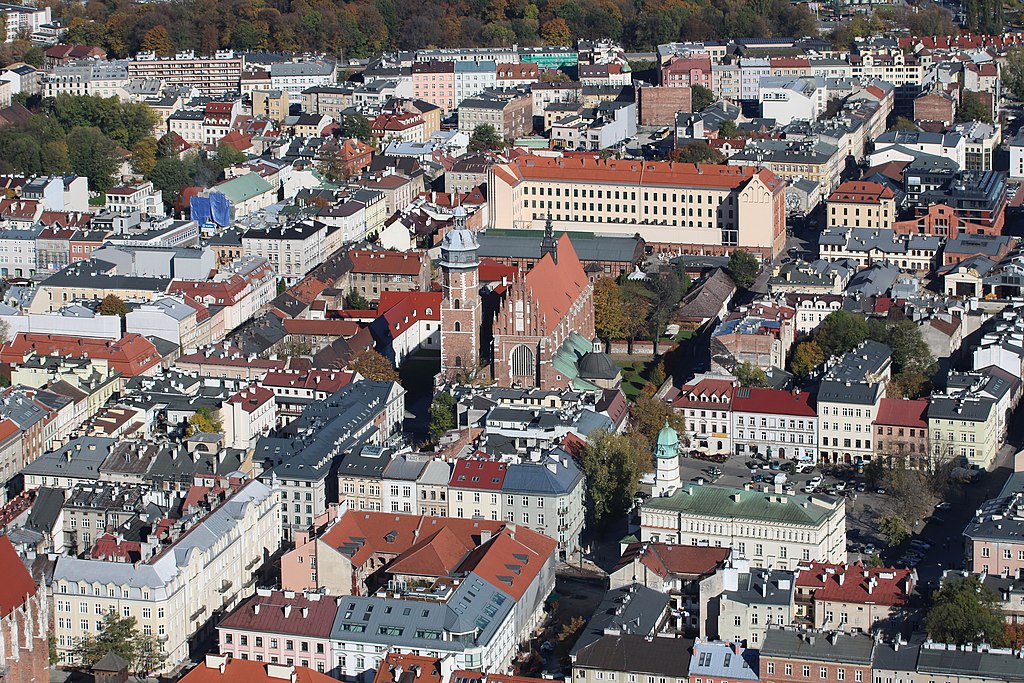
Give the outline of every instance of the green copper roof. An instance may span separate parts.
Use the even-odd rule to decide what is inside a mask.
[[[667,423],[659,432],[656,445],[656,457],[666,459],[678,457],[678,448],[679,442],[676,430]]]
[[[696,516],[710,516],[737,519],[747,519],[762,522],[818,527],[834,510],[833,506],[837,501],[836,497],[824,495],[791,495],[710,485],[685,485],[670,496],[650,498],[642,507],[646,510],[654,510]]]

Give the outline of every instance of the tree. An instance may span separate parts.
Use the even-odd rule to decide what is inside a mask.
[[[896,120],[888,130],[891,131],[906,131],[915,132],[921,129],[915,124],[913,120],[903,116],[897,116]]]
[[[652,299],[651,294],[642,284],[632,281],[628,281],[619,286],[620,299],[623,312],[622,329],[623,334],[630,344],[630,352],[632,348],[632,342],[649,330],[649,319],[652,307]],[[628,311],[628,316],[624,313]]]
[[[886,540],[888,547],[895,547],[901,544],[912,535],[906,524],[901,518],[891,513],[887,513],[877,518],[878,527],[880,532]]]
[[[166,28],[162,25],[157,25],[145,33],[142,40],[141,49],[143,51],[156,53],[157,56],[172,56],[174,53],[174,46]]]
[[[721,163],[725,160],[722,154],[710,146],[707,142],[701,141],[691,141],[679,148],[672,150],[669,156],[670,160],[685,163]]]
[[[739,287],[748,288],[754,283],[760,271],[761,265],[757,258],[745,250],[737,249],[732,252],[727,267],[728,272],[734,281]]]
[[[370,380],[399,382],[400,376],[388,359],[378,352],[372,349],[366,349],[356,354],[349,362],[349,369],[360,374],[365,378]]]
[[[357,289],[353,288],[346,294],[345,299],[346,307],[350,309],[359,310],[369,310],[372,308],[370,303]]]
[[[431,441],[435,443],[448,431],[456,427],[456,402],[449,392],[442,392],[433,398],[429,411],[430,419],[428,432]]]
[[[643,442],[634,436],[612,433],[602,430],[597,430],[589,436],[588,441],[581,454],[582,466],[589,493],[588,506],[591,517],[598,527],[604,527],[626,513],[631,507],[635,491],[641,476],[651,469],[652,459],[649,451]]]
[[[114,176],[119,165],[117,154],[117,146],[96,127],[76,127],[67,136],[69,159],[73,172],[88,178],[90,189],[104,193],[114,185]]]
[[[915,370],[909,369],[898,373],[892,377],[887,388],[887,392],[891,397],[896,398],[915,399],[927,394],[931,383],[927,375]]]
[[[1007,51],[1006,58],[1006,63],[1002,71],[1002,76],[1003,82],[1012,95],[1019,99],[1024,98],[1024,47],[1016,46]]]
[[[209,406],[201,406],[188,418],[187,436],[192,436],[198,433],[217,433],[223,431],[223,423],[217,416]]]
[[[190,173],[191,163],[174,157],[166,157],[157,160],[154,166],[148,174],[147,179],[153,183],[155,189],[161,191],[165,203],[172,205],[177,202],[180,192],[183,188],[190,184]]]
[[[870,568],[876,568],[876,569],[884,567],[884,563],[879,553],[876,552],[869,557],[866,564]]]
[[[572,32],[567,22],[563,18],[557,17],[545,22],[541,27],[540,35],[545,44],[555,46],[569,46],[572,42]]]
[[[594,282],[593,299],[596,333],[599,338],[608,341],[622,338],[624,334],[626,313],[622,305],[620,289],[617,283],[611,278],[603,277]]]
[[[131,163],[132,169],[136,174],[144,176],[148,175],[153,169],[157,162],[156,156],[157,150],[157,141],[153,136],[148,136],[138,141],[131,151],[132,152]]]
[[[964,89],[961,93],[961,103],[956,115],[956,120],[959,122],[979,121],[987,123],[992,123],[992,113],[990,108],[983,100],[980,94],[969,90]]]
[[[744,362],[739,364],[734,368],[733,373],[743,387],[767,387],[769,384],[768,378],[764,370],[749,362]]]
[[[795,349],[791,361],[791,371],[798,380],[805,381],[816,368],[824,363],[825,357],[820,346],[814,340],[798,343]]]
[[[143,634],[138,630],[135,617],[123,617],[114,612],[108,612],[103,617],[103,628],[95,635],[88,635],[80,639],[72,649],[73,658],[84,667],[89,668],[110,651],[128,662],[131,670],[138,673],[146,674],[157,668],[167,658],[155,636]]]
[[[925,618],[925,627],[930,638],[936,642],[964,645],[984,642],[994,646],[1001,645],[1005,637],[1002,615],[998,609],[999,597],[992,589],[986,586],[975,576],[946,578],[933,596],[933,603]]]
[[[865,319],[859,316],[840,310],[832,313],[824,319],[817,329],[814,339],[827,359],[840,355],[854,349],[868,337],[868,325]]]
[[[864,471],[865,482],[869,488],[875,489],[882,481],[885,475],[885,467],[881,458],[874,458],[865,466]]]
[[[673,410],[671,406],[663,401],[650,396],[640,395],[630,409],[630,432],[641,437],[648,451],[652,450],[659,432],[667,423],[682,434],[685,430],[685,424],[683,418]]]
[[[694,112],[698,112],[702,111],[715,102],[715,97],[713,92],[709,89],[700,85],[691,85],[691,108]]]
[[[244,163],[247,158],[245,154],[234,147],[228,144],[221,142],[218,146],[215,161],[216,165],[222,170],[229,167]]]
[[[469,145],[470,150],[475,152],[488,151],[502,149],[506,146],[506,142],[501,137],[493,126],[489,124],[480,124],[474,130],[471,137]]]
[[[340,134],[342,138],[347,139],[354,138],[368,144],[372,142],[372,135],[370,123],[368,119],[360,114],[347,114],[343,116],[340,125]]]
[[[130,311],[125,302],[118,296],[114,294],[107,294],[97,307],[97,314],[108,316],[118,316],[123,317]]]
[[[585,627],[586,621],[582,616],[576,615],[568,622],[563,626],[556,638],[559,643],[568,644],[574,641],[581,630]]]
[[[735,121],[728,119],[720,121],[718,130],[719,138],[730,139],[734,138],[737,134],[738,129]]]

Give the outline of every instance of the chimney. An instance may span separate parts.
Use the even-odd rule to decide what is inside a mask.
[[[289,617],[292,611],[292,606],[291,604],[287,604],[284,608],[284,614],[285,618]]]

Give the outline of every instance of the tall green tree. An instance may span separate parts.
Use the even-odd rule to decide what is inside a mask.
[[[819,345],[814,340],[798,343],[793,353],[791,360],[791,370],[795,377],[802,381],[806,380],[817,367],[824,363],[825,357]]]
[[[694,84],[691,88],[691,109],[695,112],[701,112],[715,102],[715,97],[713,92],[704,86]]]
[[[108,316],[117,316],[124,317],[129,311],[127,304],[118,296],[112,293],[105,296],[97,307],[96,312],[101,315]]]
[[[633,498],[641,476],[652,468],[652,457],[642,441],[630,436],[598,430],[590,435],[581,455],[582,469],[586,478],[589,495],[588,505],[591,516],[598,527],[603,527],[620,518],[631,508]]]
[[[72,170],[77,174],[88,178],[90,189],[101,192],[109,190],[116,182],[115,175],[120,164],[120,160],[117,153],[117,146],[96,127],[77,127],[70,131],[67,138],[68,154]]]
[[[622,304],[621,293],[618,284],[611,278],[605,277],[597,280],[594,285],[593,296],[596,335],[601,339],[608,341],[623,338],[626,319],[626,312]]]
[[[832,313],[824,319],[817,329],[815,334],[814,339],[827,359],[837,356],[852,350],[868,338],[868,322],[862,317],[840,310]]]
[[[768,378],[764,370],[749,362],[745,362],[737,365],[733,370],[733,374],[743,387],[765,387],[769,386]]]
[[[956,115],[956,120],[959,122],[979,121],[987,123],[992,123],[992,112],[979,93],[964,89],[961,92],[961,103]]]
[[[975,576],[946,578],[933,596],[933,603],[926,616],[925,624],[928,635],[933,641],[959,645],[986,643],[996,646],[1001,645],[1004,639],[1003,618],[998,606],[1000,597],[990,588],[986,586]]]
[[[430,440],[435,443],[448,431],[456,427],[456,412],[457,406],[454,398],[447,392],[441,392],[434,397],[429,410],[430,420],[428,429]]]
[[[187,435],[192,436],[198,433],[215,433],[223,431],[223,422],[211,408],[207,406],[201,406],[196,409],[194,414],[189,417],[188,422]]]
[[[744,288],[748,288],[754,283],[760,270],[761,265],[757,258],[750,253],[741,249],[737,249],[732,252],[727,266],[727,270],[737,286]]]
[[[103,616],[103,628],[95,635],[90,634],[80,639],[72,649],[72,655],[75,661],[85,667],[90,667],[111,651],[128,662],[131,671],[145,675],[157,669],[167,658],[155,636],[143,634],[139,631],[135,617],[123,617],[114,612],[109,612]]]
[[[507,144],[505,140],[500,136],[494,126],[487,124],[479,124],[474,130],[471,137],[469,145],[470,150],[475,152],[499,150],[504,148]]]

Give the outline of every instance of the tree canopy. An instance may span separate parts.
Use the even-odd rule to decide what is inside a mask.
[[[691,111],[698,112],[702,111],[715,102],[715,98],[714,93],[709,89],[698,84],[691,85]]]
[[[448,431],[456,427],[456,402],[449,392],[441,392],[434,397],[429,410],[430,417],[429,428],[429,438],[434,444]]]
[[[107,294],[99,304],[96,310],[98,314],[108,316],[117,316],[124,317],[129,311],[127,304],[118,296],[114,294]]]
[[[745,250],[737,249],[732,252],[727,266],[727,270],[737,286],[744,288],[748,288],[754,283],[760,270],[761,264],[755,256]]]
[[[188,420],[187,436],[192,436],[198,433],[217,433],[223,431],[223,423],[210,407],[206,406],[200,406]]]
[[[581,454],[582,467],[587,483],[589,511],[597,526],[603,527],[624,514],[631,508],[633,496],[642,474],[650,470],[652,465],[652,457],[644,442],[632,436],[597,430],[591,434]]]
[[[768,378],[764,370],[749,362],[744,362],[737,365],[733,370],[733,374],[743,387],[765,387],[769,386]]]
[[[130,670],[137,673],[147,674],[158,668],[166,658],[155,636],[143,634],[138,630],[135,617],[123,617],[114,612],[108,612],[103,617],[103,628],[95,635],[90,634],[80,639],[73,648],[72,653],[74,660],[84,667],[90,667],[111,651],[128,662]]]
[[[659,44],[674,41],[803,35],[815,34],[815,19],[806,8],[783,0],[636,0],[511,0],[446,3],[435,0],[403,4],[394,0],[305,0],[300,3],[262,3],[255,0],[183,0],[172,3],[99,3],[61,6],[62,19],[69,30],[65,42],[103,46],[115,57],[126,57],[147,48],[166,53],[189,48],[208,55],[219,49],[324,52],[334,56],[364,57],[386,50],[460,46],[574,44],[575,40],[609,38],[635,50],[650,50]]]
[[[399,381],[399,374],[390,361],[383,355],[372,349],[367,349],[356,354],[349,363],[349,369],[358,373],[367,379],[381,381]]]
[[[1004,638],[1003,619],[998,607],[999,597],[991,588],[984,586],[976,576],[946,578],[933,596],[933,603],[925,618],[925,627],[930,638],[938,642],[961,645],[985,642],[995,646],[1001,645]]]
[[[476,152],[497,150],[505,147],[506,143],[491,124],[481,124],[474,129],[470,140],[469,146],[470,150]]]

